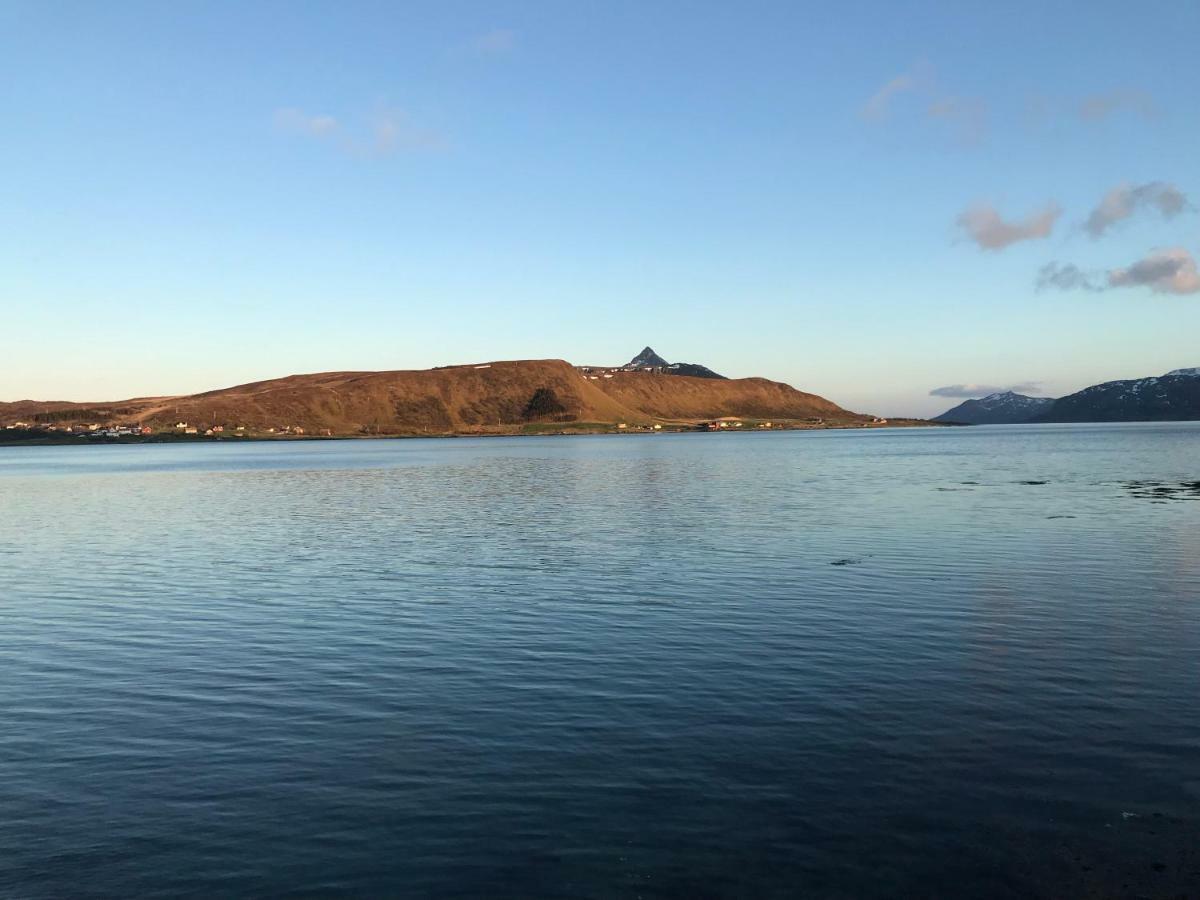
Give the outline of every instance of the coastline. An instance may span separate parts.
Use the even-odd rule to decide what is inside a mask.
[[[754,427],[712,430],[698,426],[665,425],[658,429],[648,426],[625,428],[599,423],[594,427],[564,428],[523,428],[519,430],[501,430],[424,433],[419,432],[388,434],[279,435],[247,434],[243,436],[160,433],[150,435],[94,436],[87,434],[65,434],[43,433],[17,439],[6,439],[0,430],[0,448],[62,446],[110,446],[155,444],[244,443],[477,438],[519,437],[624,436],[650,436],[660,434],[684,434],[737,435],[805,431],[850,430],[874,430],[920,428],[945,428],[960,427],[955,423],[944,423],[915,419],[898,419],[880,423],[778,424],[768,428]]]

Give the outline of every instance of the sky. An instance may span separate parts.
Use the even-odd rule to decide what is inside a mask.
[[[1002,3],[590,2],[69,2],[0,0],[0,399],[94,400],[193,392],[300,372],[416,368],[496,359],[561,358],[588,364],[621,364],[648,344],[671,361],[699,362],[728,375],[776,378],[864,413],[927,416],[996,388],[1057,396],[1097,382],[1200,365],[1200,103],[1200,4],[1185,2]]]

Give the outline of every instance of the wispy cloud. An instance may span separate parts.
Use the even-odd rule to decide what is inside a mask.
[[[1188,294],[1200,292],[1200,277],[1195,260],[1186,249],[1176,247],[1155,252],[1123,269],[1114,269],[1107,274],[1109,287],[1128,287],[1147,286],[1155,293]]]
[[[1055,97],[1039,94],[1032,95],[1027,102],[1027,120],[1030,125],[1041,126],[1063,122],[1073,122],[1098,123],[1121,114],[1129,114],[1145,120],[1153,120],[1161,114],[1152,96],[1144,91],[1129,89],[1117,89],[1104,92],[1098,92],[1075,98]]]
[[[982,250],[998,251],[1018,242],[1045,238],[1050,235],[1062,211],[1057,204],[1051,203],[1042,209],[1018,221],[1006,221],[995,208],[985,204],[976,205],[962,212],[955,222]]]
[[[385,107],[377,112],[371,119],[371,136],[368,142],[362,146],[369,152],[378,155],[387,155],[400,151],[430,151],[444,149],[446,139],[438,132],[430,129],[417,126],[403,110]]]
[[[1124,268],[1113,269],[1105,273],[1085,272],[1073,264],[1052,262],[1042,267],[1037,276],[1036,285],[1038,289],[1081,290],[1096,292],[1119,288],[1146,287],[1155,293],[1184,295],[1200,292],[1200,274],[1195,260],[1186,249],[1177,247],[1156,251]]]
[[[338,130],[338,123],[335,117],[323,114],[311,114],[295,108],[283,108],[276,111],[274,115],[274,123],[280,130],[317,137],[324,137],[332,135]]]
[[[514,50],[517,42],[516,32],[510,29],[499,28],[477,35],[468,42],[469,48],[477,54],[488,56],[494,56],[506,54]]]
[[[864,118],[876,121],[884,119],[890,113],[893,100],[900,95],[920,90],[925,91],[933,78],[932,67],[921,61],[908,70],[893,77],[883,84],[868,100],[861,111]]]
[[[1126,89],[1119,89],[1106,92],[1096,93],[1086,96],[1079,101],[1075,109],[1079,117],[1086,121],[1097,121],[1105,119],[1118,112],[1131,112],[1145,118],[1154,118],[1159,112],[1151,95],[1143,91]]]
[[[1101,291],[1103,287],[1096,274],[1083,271],[1073,263],[1060,263],[1053,261],[1040,268],[1036,280],[1036,289],[1040,291],[1049,289],[1064,290],[1072,290]]]
[[[1005,386],[981,384],[956,384],[935,388],[929,391],[930,396],[964,399],[977,398],[1010,391],[1021,394],[1037,394],[1042,392],[1041,382],[1029,381]]]
[[[948,96],[944,96],[932,102],[927,109],[927,115],[931,118],[941,120],[952,126],[959,139],[965,144],[974,145],[981,143],[986,135],[987,127],[987,107],[980,98]]]
[[[1099,238],[1113,225],[1132,216],[1137,212],[1144,209],[1157,210],[1164,219],[1171,219],[1189,207],[1187,197],[1173,185],[1161,182],[1151,182],[1139,185],[1124,184],[1110,190],[1095,209],[1089,215],[1083,226],[1093,238]]]
[[[874,122],[883,121],[891,115],[896,99],[910,93],[923,108],[927,120],[945,123],[963,143],[973,145],[981,142],[986,133],[988,112],[986,104],[979,98],[953,94],[941,86],[931,63],[920,61],[907,70],[891,78],[878,88],[861,109],[862,118]]]
[[[298,108],[283,108],[276,111],[273,118],[276,128],[284,132],[331,142],[349,155],[383,157],[402,151],[425,151],[441,149],[445,144],[444,138],[438,132],[415,125],[404,111],[393,107],[381,106],[363,123],[351,128],[332,115],[310,113]]]

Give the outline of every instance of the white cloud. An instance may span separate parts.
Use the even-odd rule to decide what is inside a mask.
[[[957,224],[981,249],[994,251],[1003,249],[1015,243],[1028,240],[1043,239],[1050,235],[1062,211],[1058,204],[1051,204],[1019,221],[1006,221],[993,207],[981,204],[968,209],[959,215]]]

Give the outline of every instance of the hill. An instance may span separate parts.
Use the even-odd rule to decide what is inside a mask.
[[[1044,412],[1055,402],[1053,398],[1035,398],[1009,391],[991,394],[979,399],[970,399],[932,419],[937,422],[980,425],[987,424],[1012,424],[1029,422],[1038,415]]]
[[[871,418],[850,412],[825,399],[767,379],[711,379],[633,370],[589,377],[561,359],[493,362],[422,370],[378,372],[341,372],[291,376],[187,396],[150,398],[112,403],[0,403],[0,423],[9,424],[18,419],[35,423],[130,423],[165,431],[183,423],[196,428],[244,428],[247,433],[280,432],[345,435],[512,433],[536,424],[688,424],[724,416],[801,421],[819,419],[829,425],[855,425],[869,422]]]

